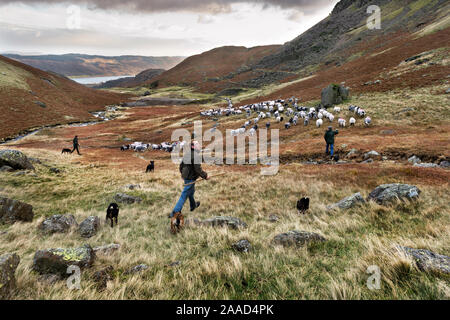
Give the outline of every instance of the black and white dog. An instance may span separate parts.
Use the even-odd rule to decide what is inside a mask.
[[[305,214],[309,209],[309,205],[310,199],[304,197],[299,200],[298,200],[297,204],[297,208],[299,212],[300,213]]]
[[[107,223],[109,218],[111,221],[111,228],[115,227],[114,226],[114,220],[117,226],[118,223],[119,207],[116,203],[111,203],[108,208],[107,211],[106,217],[106,221]]]
[[[154,161],[151,161],[149,165],[147,166],[146,173],[153,172],[154,172],[155,168]]]

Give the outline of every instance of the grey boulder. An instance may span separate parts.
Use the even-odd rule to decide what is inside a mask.
[[[251,245],[249,241],[244,239],[233,244],[232,247],[235,250],[239,252],[247,253],[248,252],[251,250]]]
[[[88,245],[84,245],[83,247],[77,248],[62,248],[39,250],[35,253],[32,269],[40,274],[58,274],[64,277],[68,276],[67,270],[69,266],[77,266],[81,269],[91,267],[96,257],[94,250]]]
[[[121,246],[120,244],[110,244],[108,245],[107,245],[96,247],[93,249],[96,254],[110,255],[119,250]]]
[[[29,160],[22,152],[15,150],[0,150],[0,167],[5,165],[11,167],[16,170],[34,170],[34,167]]]
[[[28,204],[15,200],[3,198],[0,202],[0,223],[12,224],[18,221],[27,222],[32,222],[34,215],[32,206]]]
[[[343,210],[352,208],[359,204],[361,204],[365,203],[365,201],[360,192],[357,193],[351,196],[345,198],[338,202],[327,207],[328,210],[340,209]]]
[[[295,230],[280,234],[274,237],[273,242],[274,244],[281,245],[286,247],[293,246],[300,247],[312,242],[322,242],[327,240],[324,237],[316,233],[309,232],[305,231],[299,231]]]
[[[406,247],[398,246],[398,249],[404,252],[408,256],[412,258],[416,263],[418,268],[423,271],[428,272],[442,273],[446,274],[450,274],[450,257],[443,255],[437,254],[428,250],[420,249],[415,249]]]
[[[55,215],[51,217],[44,220],[39,226],[39,230],[45,233],[51,234],[58,233],[65,233],[69,231],[72,227],[76,227],[78,225],[73,215]]]
[[[418,198],[421,192],[417,187],[405,184],[385,184],[379,186],[372,191],[368,196],[368,200],[372,200],[378,203],[383,205],[391,203],[397,200],[405,200],[403,199],[413,200]]]
[[[219,217],[215,217],[201,221],[202,225],[210,226],[215,227],[228,227],[232,229],[246,228],[247,224],[238,218],[226,216],[217,216]]]
[[[413,167],[428,168],[439,168],[439,165],[432,163],[417,163],[413,165],[415,166]]]
[[[127,194],[119,193],[117,193],[114,198],[115,201],[119,203],[130,204],[139,203],[143,200],[141,198],[132,196]]]
[[[0,257],[0,300],[8,299],[16,288],[15,272],[20,262],[20,257],[16,254],[6,254],[1,256]]]
[[[79,228],[78,230],[81,236],[85,238],[90,238],[94,236],[96,234],[100,227],[100,219],[96,216],[90,216],[81,223],[80,222]]]
[[[409,162],[415,165],[416,164],[417,164],[421,163],[421,159],[414,155],[408,159],[408,163]]]

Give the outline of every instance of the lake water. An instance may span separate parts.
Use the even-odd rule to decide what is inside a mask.
[[[89,84],[99,84],[108,81],[115,80],[127,77],[134,77],[134,75],[125,75],[121,76],[117,76],[101,77],[84,77],[70,78],[73,80],[77,82],[78,83],[86,85]]]

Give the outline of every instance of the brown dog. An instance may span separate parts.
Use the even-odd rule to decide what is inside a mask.
[[[182,230],[185,224],[184,217],[181,212],[177,212],[179,213],[175,213],[173,217],[171,219],[171,232],[174,234],[176,234]]]

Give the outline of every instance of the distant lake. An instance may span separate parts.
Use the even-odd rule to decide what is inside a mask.
[[[125,75],[121,76],[117,76],[101,77],[79,77],[69,78],[79,83],[84,85],[91,84],[99,84],[108,81],[115,80],[127,77],[134,77],[134,75]]]

